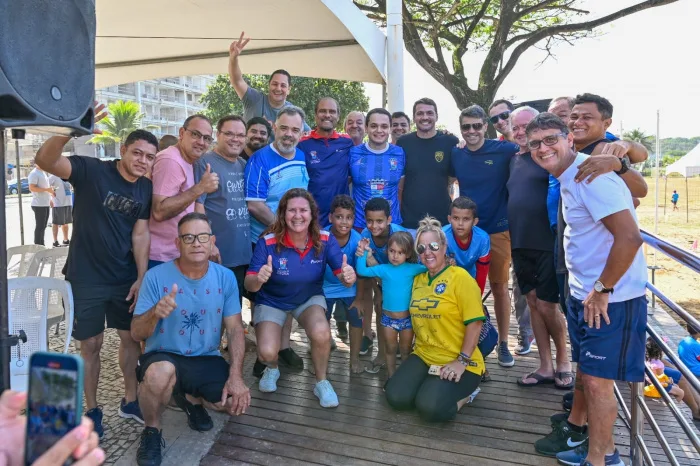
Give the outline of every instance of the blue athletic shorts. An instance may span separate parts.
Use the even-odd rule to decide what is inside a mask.
[[[403,330],[412,330],[412,325],[411,318],[410,316],[403,318],[394,318],[390,316],[385,313],[382,313],[381,320],[381,324],[382,326],[391,328],[399,332]]]
[[[608,307],[609,325],[602,321],[600,329],[590,328],[584,319],[584,307],[582,301],[570,296],[567,305],[567,320],[573,361],[578,363],[578,368],[585,374],[606,379],[633,382],[644,382],[647,311],[647,302],[644,296],[617,303],[610,303]]]
[[[340,298],[326,298],[327,305],[326,316],[330,322],[331,313],[335,308],[336,322],[338,322],[339,316],[345,316],[351,327],[357,328],[361,328],[363,321],[355,307],[350,307],[355,298],[351,297],[344,297]]]
[[[673,380],[674,383],[677,384],[679,383],[682,376],[681,372],[679,370],[666,366],[664,368],[664,374]]]

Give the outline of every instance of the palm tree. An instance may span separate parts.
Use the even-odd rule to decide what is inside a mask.
[[[654,136],[645,134],[641,129],[638,128],[631,131],[627,132],[623,134],[623,139],[629,141],[636,142],[644,146],[649,152],[653,152],[653,145],[655,144],[655,140]]]
[[[91,144],[103,144],[118,143],[123,144],[129,134],[133,131],[142,127],[141,123],[144,116],[138,104],[132,101],[120,101],[122,100],[108,104],[108,111],[109,116],[100,122],[103,128],[102,134],[95,135],[87,142]]]

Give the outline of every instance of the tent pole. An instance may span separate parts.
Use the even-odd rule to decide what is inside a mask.
[[[665,219],[666,213],[667,186],[667,180],[668,176],[665,176],[664,191],[664,202],[663,213]]]
[[[25,139],[25,131],[20,129],[12,129],[12,137],[15,141],[17,175],[18,205],[19,209],[20,231],[21,246],[25,244],[25,238],[23,220],[23,210],[22,193],[20,167],[20,162],[19,139]]]
[[[0,204],[3,208],[0,211],[0,255],[0,393],[10,388],[10,356],[9,323],[7,265],[7,243],[6,212],[5,206],[6,188],[6,178],[3,174],[0,181]],[[5,164],[5,129],[0,126],[0,158]]]
[[[387,26],[387,74],[388,106],[390,112],[400,111],[404,111],[404,77],[403,54],[404,45],[403,34],[402,12],[403,0],[387,0],[386,4]]]
[[[685,179],[686,191],[686,196],[685,194],[686,200],[686,223],[689,223],[689,207],[688,182],[688,178],[686,175]]]

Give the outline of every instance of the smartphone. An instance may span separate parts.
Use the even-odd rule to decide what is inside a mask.
[[[440,373],[442,366],[436,365],[431,365],[429,368],[429,372],[428,370],[429,375],[433,375],[440,376]]]
[[[31,355],[27,407],[27,424],[25,452],[25,464],[30,465],[81,422],[83,408],[83,360],[78,356],[59,353],[37,352]]]

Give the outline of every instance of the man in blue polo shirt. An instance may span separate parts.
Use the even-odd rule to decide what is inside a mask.
[[[256,152],[249,160],[245,169],[246,199],[251,221],[251,238],[254,245],[265,229],[273,223],[279,200],[291,188],[306,188],[308,184],[308,175],[303,152],[296,148],[301,137],[304,117],[303,110],[296,107],[287,106],[280,110],[274,128],[276,138],[272,143]],[[289,319],[282,336],[280,356],[285,363],[292,367],[303,369],[303,361],[290,347],[289,338],[291,331],[291,319]],[[262,368],[257,364],[258,369]]]
[[[316,127],[309,135],[302,138],[298,147],[305,155],[307,168],[309,176],[308,190],[313,196],[319,208],[319,225],[328,225],[329,210],[331,203],[338,194],[349,194],[348,181],[348,171],[349,149],[354,146],[352,139],[347,135],[338,133],[335,129],[339,120],[340,109],[336,100],[330,97],[323,97],[317,102],[315,110],[315,119]]]
[[[476,104],[463,110],[460,115],[460,129],[466,145],[463,149],[455,148],[451,151],[452,176],[457,178],[460,188],[460,195],[471,198],[479,207],[479,226],[490,235],[491,247],[491,260],[488,277],[494,297],[494,308],[497,320],[499,337],[498,358],[499,366],[510,367],[514,365],[514,360],[508,347],[508,335],[510,319],[510,300],[508,289],[511,250],[507,211],[507,184],[511,159],[520,149],[518,145],[507,141],[485,140],[488,117],[485,111]]]
[[[353,186],[352,195],[356,205],[355,228],[363,229],[366,225],[364,210],[367,201],[377,196],[386,199],[390,205],[390,215],[394,223],[402,224],[399,199],[399,193],[403,188],[405,161],[404,150],[388,142],[391,130],[391,114],[383,108],[375,108],[368,112],[366,119],[368,142],[350,149],[350,174]]]

